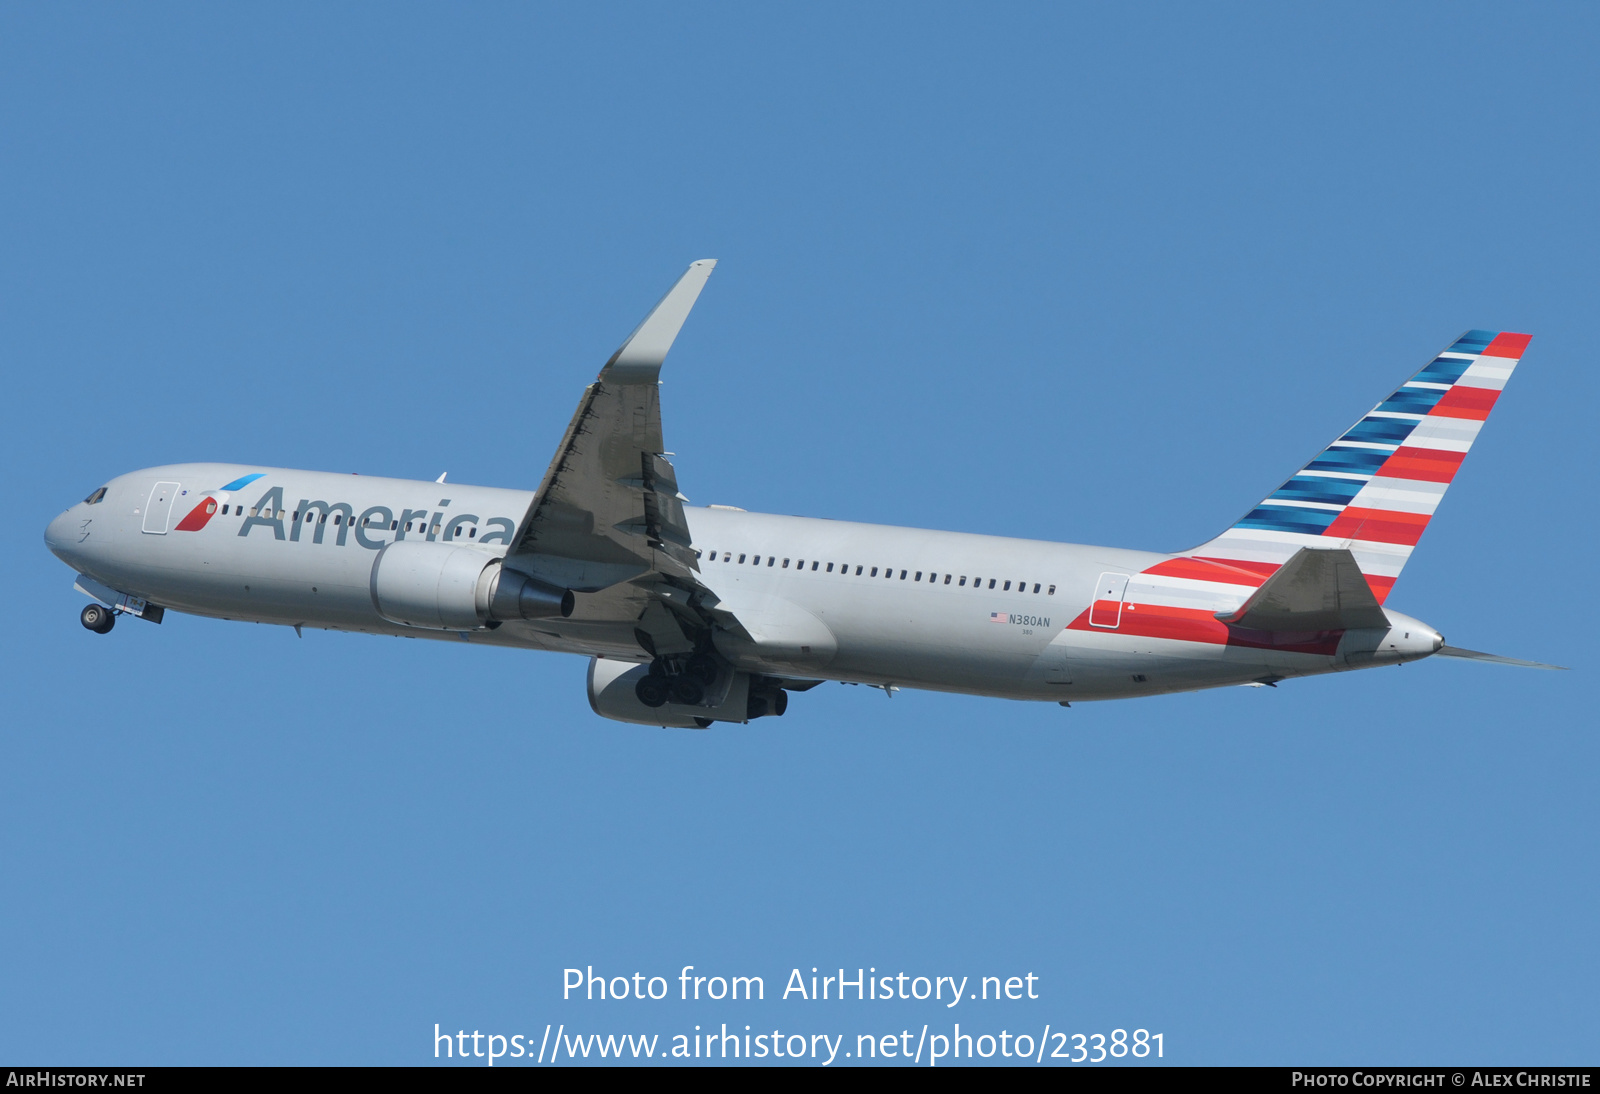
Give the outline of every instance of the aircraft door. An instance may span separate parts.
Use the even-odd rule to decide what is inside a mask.
[[[1127,574],[1107,572],[1099,576],[1089,616],[1089,625],[1100,628],[1115,629],[1119,627],[1124,595],[1129,579]]]
[[[144,510],[142,528],[143,533],[163,535],[167,533],[171,509],[181,484],[174,482],[159,482],[153,487]]]

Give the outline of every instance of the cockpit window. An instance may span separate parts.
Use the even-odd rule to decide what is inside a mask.
[[[102,486],[86,498],[85,502],[92,505],[98,503],[103,499],[107,492],[107,487]]]

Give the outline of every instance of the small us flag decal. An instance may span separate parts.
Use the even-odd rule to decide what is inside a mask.
[[[1008,614],[1003,612],[991,612],[990,619],[991,622],[1005,624],[1009,622]]]

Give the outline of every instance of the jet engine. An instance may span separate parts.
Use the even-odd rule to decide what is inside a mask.
[[[371,598],[378,614],[388,621],[421,628],[458,631],[498,626],[501,621],[571,615],[575,595],[503,566],[502,561],[473,548],[426,541],[398,541],[382,547],[374,561],[370,581]]]
[[[743,723],[759,717],[781,715],[787,707],[787,693],[769,678],[738,672],[727,673],[725,693],[719,686],[714,689],[715,699],[706,705],[690,705],[669,701],[654,705],[643,703],[638,692],[640,682],[651,675],[651,665],[593,657],[588,674],[588,695],[591,707],[596,714],[615,720],[637,724],[675,728],[707,728],[715,721]]]

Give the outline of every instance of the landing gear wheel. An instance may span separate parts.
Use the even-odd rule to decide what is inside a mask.
[[[698,705],[704,697],[704,687],[699,681],[688,675],[681,675],[672,679],[671,686],[672,699],[677,703],[691,706]]]
[[[80,614],[80,621],[85,628],[100,634],[105,634],[111,630],[115,622],[115,615],[111,610],[100,604],[90,604],[84,608]]]
[[[686,673],[704,686],[708,687],[716,681],[718,674],[718,667],[715,659],[707,653],[699,653],[691,657],[686,667]]]
[[[669,694],[669,688],[668,681],[662,677],[651,675],[647,675],[640,678],[635,687],[635,693],[640,702],[651,708],[658,708],[667,702]]]

